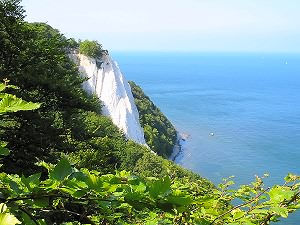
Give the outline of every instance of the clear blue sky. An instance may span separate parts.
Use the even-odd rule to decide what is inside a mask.
[[[103,44],[104,48],[115,51],[122,50],[142,51],[146,50],[159,51],[201,51],[258,52],[300,52],[300,0],[150,0],[31,0],[23,0],[22,4],[25,8],[28,21],[46,22],[50,25],[58,29],[68,37],[73,37],[77,39],[94,39]]]

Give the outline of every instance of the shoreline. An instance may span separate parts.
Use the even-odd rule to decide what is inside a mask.
[[[189,137],[190,135],[186,133],[183,133],[177,132],[177,140],[172,152],[171,156],[169,157],[169,161],[170,160],[174,162],[179,155],[183,152],[184,148],[183,149],[184,144]]]

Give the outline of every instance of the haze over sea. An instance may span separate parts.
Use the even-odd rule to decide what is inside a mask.
[[[266,180],[266,185],[277,184],[283,184],[283,179],[289,172],[300,174],[300,65],[300,55],[292,54],[275,54],[253,53],[249,54],[231,53],[129,53],[112,53],[113,57],[117,60],[123,73],[128,80],[132,80],[142,87],[144,91],[171,121],[176,127],[178,131],[190,135],[184,145],[183,152],[175,159],[177,163],[207,178],[215,183],[220,183],[222,178],[234,175],[236,184],[239,185],[248,183],[254,180],[255,175],[261,176],[266,172],[270,173],[270,177]],[[286,221],[291,225],[296,225],[300,218],[299,212]],[[213,137],[210,133],[214,133]]]

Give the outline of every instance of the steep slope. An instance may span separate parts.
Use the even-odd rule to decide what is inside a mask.
[[[115,125],[119,127],[124,133],[126,137],[140,144],[146,145],[146,142],[144,138],[144,133],[139,122],[139,114],[132,95],[131,88],[121,72],[116,62],[112,60],[108,54],[103,54],[101,58],[97,59],[93,59],[81,54],[73,54],[71,57],[76,61],[79,66],[79,70],[82,76],[89,78],[86,82],[83,83],[83,88],[91,94],[95,94],[99,97],[103,104],[102,113],[110,117]]]
[[[145,133],[145,138],[148,145],[153,151],[162,156],[168,159],[172,153],[173,149],[176,144],[177,138],[177,132],[175,128],[165,115],[161,112],[159,108],[152,102],[148,96],[146,96],[142,89],[132,81],[128,82],[130,84],[135,101],[137,107],[140,114],[140,121]]]

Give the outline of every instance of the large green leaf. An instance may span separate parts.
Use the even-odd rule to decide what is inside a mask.
[[[2,92],[6,87],[7,86],[3,83],[0,83],[0,92]]]
[[[6,83],[0,83],[0,92],[4,91],[6,88],[20,89],[16,86],[14,85],[8,85],[6,80]]]
[[[97,190],[98,189],[103,186],[103,183],[100,177],[94,174],[89,174],[86,182],[89,187],[89,188]]]
[[[288,200],[294,196],[294,192],[289,189],[290,188],[284,187],[274,186],[269,192],[270,200],[271,202],[276,204],[281,202],[285,200]]]
[[[71,175],[73,171],[71,165],[67,159],[66,158],[62,158],[59,162],[50,173],[50,177],[56,180],[60,181],[64,180],[67,176]]]
[[[192,203],[192,198],[189,196],[168,196],[167,198],[167,202],[173,204],[181,206],[186,206]]]
[[[3,156],[7,156],[9,154],[10,150],[6,148],[7,143],[6,143],[2,141],[0,141],[0,157]]]
[[[2,203],[0,205],[0,225],[10,225],[21,224],[21,222],[12,214],[8,213],[8,210],[6,204]]]
[[[26,177],[22,175],[21,180],[25,186],[26,186],[29,191],[30,191],[34,188],[38,186],[40,182],[40,179],[41,173],[36,173],[38,174],[34,174],[26,178]]]
[[[270,210],[275,213],[279,215],[284,218],[287,218],[288,216],[288,210],[287,208],[279,207],[271,207]]]
[[[32,110],[36,109],[40,107],[40,105],[41,104],[37,103],[28,102],[16,97],[16,96],[8,94],[5,94],[5,95],[1,101],[0,102],[0,115],[3,114],[10,112],[15,112],[23,110]]]
[[[36,225],[35,221],[32,220],[29,216],[28,214],[27,216],[27,214],[23,212],[22,215],[22,220],[23,224],[30,225]]]
[[[21,222],[13,215],[9,213],[0,213],[0,225],[10,225],[21,224]]]
[[[0,156],[5,156],[9,155],[9,151],[10,153],[9,149],[8,149],[4,147],[0,147]]]
[[[167,176],[163,179],[161,179],[154,181],[152,185],[150,186],[149,191],[151,197],[156,198],[160,195],[162,195],[166,193],[166,192],[170,190],[171,182],[169,177]]]

